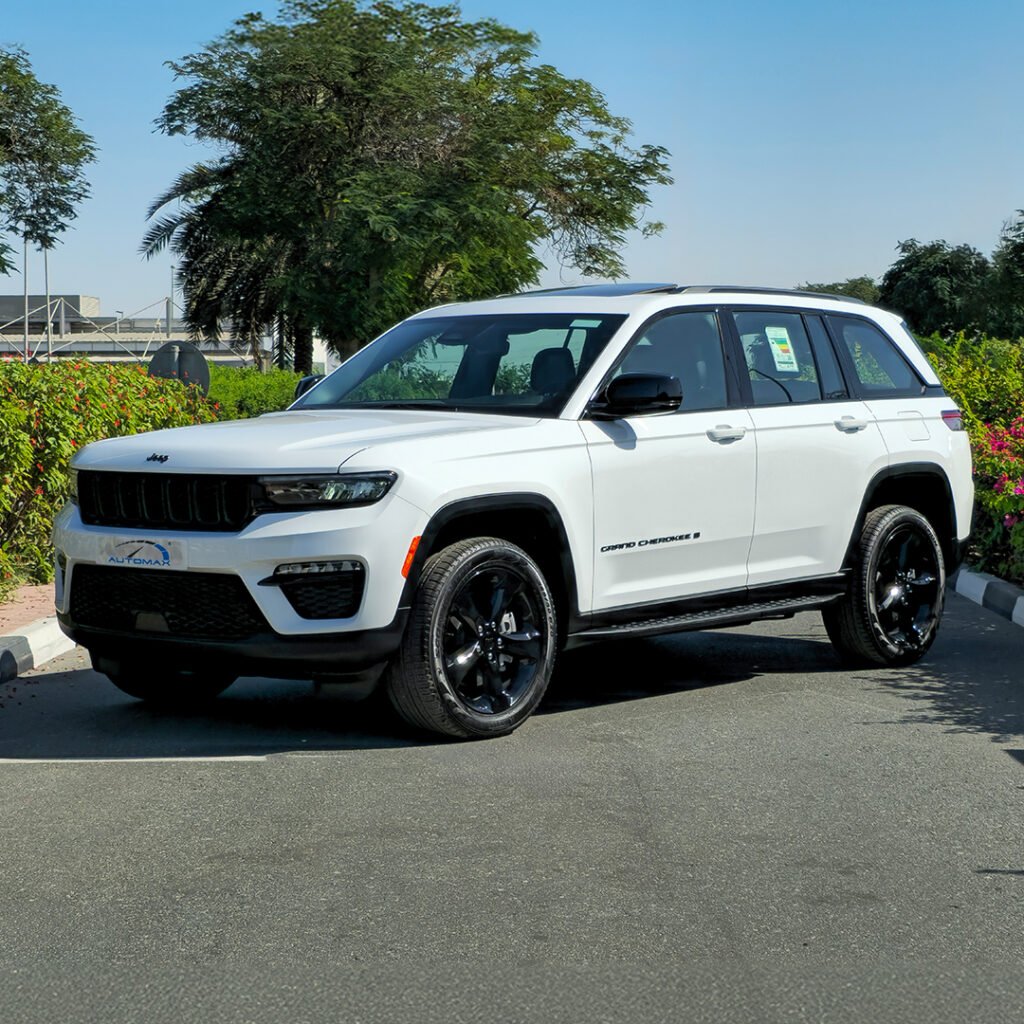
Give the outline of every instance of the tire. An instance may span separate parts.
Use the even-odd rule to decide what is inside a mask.
[[[156,668],[133,662],[111,662],[101,658],[96,665],[97,670],[104,673],[117,688],[127,694],[155,706],[178,709],[185,709],[206,703],[219,695],[234,682],[235,677],[222,674],[201,674],[182,669]]]
[[[842,600],[822,609],[826,631],[836,650],[847,663],[860,666],[902,666],[914,663],[926,653],[935,639],[942,613],[945,591],[945,572],[941,544],[929,521],[916,510],[904,506],[888,505],[874,509],[867,515],[860,537],[850,588]]]
[[[501,539],[484,537],[460,541],[435,554],[426,562],[415,596],[405,640],[385,675],[387,692],[394,709],[412,727],[459,738],[483,738],[511,733],[532,713],[546,691],[554,665],[557,642],[555,606],[547,582],[532,557],[515,545]]]

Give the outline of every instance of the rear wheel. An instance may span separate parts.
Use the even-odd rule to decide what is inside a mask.
[[[156,706],[181,709],[205,703],[216,697],[234,682],[235,677],[224,673],[205,673],[182,669],[150,666],[141,662],[125,661],[114,661],[100,658],[95,661],[96,670],[105,674],[116,687],[126,694]]]
[[[554,604],[544,576],[529,555],[514,544],[495,538],[476,538],[455,543],[429,559],[420,578],[405,640],[387,673],[387,692],[397,712],[414,727],[457,737],[488,737],[512,732],[529,716],[543,697],[553,669],[557,635]]]
[[[934,641],[943,609],[945,589],[944,563],[940,541],[928,520],[913,508],[889,505],[876,508],[867,515],[859,543],[858,556],[849,591],[842,600],[823,609],[823,620],[830,639],[844,659],[856,665],[909,665],[924,655]]]

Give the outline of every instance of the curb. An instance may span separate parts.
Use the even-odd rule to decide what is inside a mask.
[[[52,616],[35,621],[22,629],[19,633],[0,637],[0,683],[8,682],[28,670],[39,667],[48,661],[74,648],[74,642],[61,631],[56,617]]]
[[[951,583],[951,587],[957,594],[994,613],[1018,625],[1024,626],[1024,588],[1019,587],[986,573],[976,572],[960,568]]]

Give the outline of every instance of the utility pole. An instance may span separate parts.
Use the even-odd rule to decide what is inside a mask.
[[[166,335],[169,340],[172,333],[172,324],[174,301],[173,303],[175,276],[175,266],[172,264],[170,268],[170,288],[167,303]]]
[[[27,365],[29,358],[29,297],[28,274],[28,238],[25,234],[24,241],[23,270],[24,300],[24,359]]]
[[[44,273],[46,297],[46,325],[47,359],[48,363],[52,361],[52,332],[51,334],[52,322],[50,291],[48,269],[48,248],[44,246],[43,250],[44,258]]]

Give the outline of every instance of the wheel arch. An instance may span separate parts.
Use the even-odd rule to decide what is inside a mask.
[[[875,475],[866,488],[847,551],[844,567],[852,566],[861,532],[868,514],[881,505],[903,505],[914,509],[928,519],[940,540],[947,572],[952,572],[959,564],[963,553],[957,537],[957,517],[952,487],[945,471],[935,463],[917,462],[894,465],[882,470]]]
[[[410,605],[424,565],[431,555],[457,541],[477,536],[495,536],[514,543],[531,555],[543,572],[552,591],[558,616],[559,632],[563,637],[579,615],[579,601],[576,572],[566,529],[560,512],[551,500],[532,491],[475,496],[454,501],[441,507],[430,519],[422,534],[409,570],[401,601],[403,608]]]

